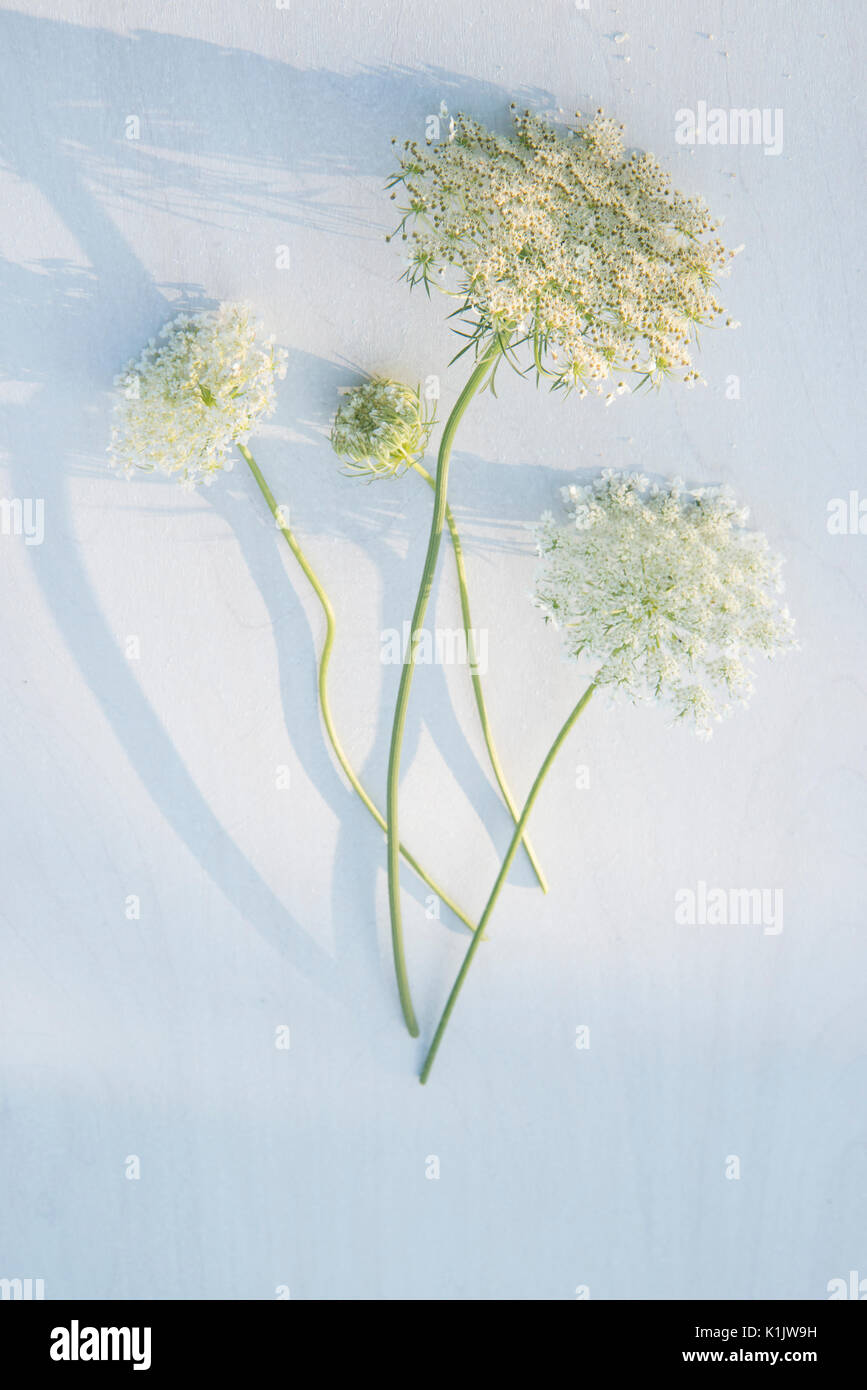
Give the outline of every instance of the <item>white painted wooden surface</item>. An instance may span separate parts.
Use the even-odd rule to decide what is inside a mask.
[[[585,1284],[592,1298],[825,1297],[828,1280],[867,1269],[864,1086],[864,536],[829,536],[825,507],[863,483],[862,142],[855,114],[865,47],[859,6],[824,3],[686,3],[438,0],[377,3],[36,0],[2,12],[4,496],[45,500],[45,542],[3,535],[2,1159],[4,1207],[0,1276],[43,1277],[50,1297],[272,1298],[282,1284],[298,1299],[569,1299]],[[600,405],[550,397],[513,376],[467,415],[453,465],[453,502],[464,529],[477,622],[489,629],[491,712],[515,786],[523,791],[574,696],[575,677],[526,598],[534,566],[525,531],[575,469],[625,465],[733,484],[788,560],[786,579],[804,650],[762,673],[753,705],[704,746],[654,712],[591,706],[542,797],[532,831],[553,885],[544,901],[519,863],[426,1090],[415,1081],[422,1050],[403,1033],[390,971],[382,839],[335,771],[319,732],[313,670],[321,618],[241,466],[219,486],[189,497],[162,478],[122,483],[104,468],[112,376],[182,301],[250,298],[292,354],[279,410],[255,451],[334,596],[341,627],[333,674],[334,706],[347,745],[380,800],[397,668],[380,664],[380,632],[410,616],[431,501],[418,480],[366,488],[340,476],[325,439],[338,388],[362,369],[442,379],[444,414],[463,382],[444,303],[407,295],[389,230],[390,137],[418,136],[441,102],[498,121],[513,97],[554,111],[605,107],[725,217],[728,242],[747,246],[723,292],[739,331],[704,335],[705,389]],[[403,820],[406,836],[469,907],[480,908],[509,835],[481,751],[463,671],[420,670],[408,730]],[[429,1037],[466,942],[453,924],[426,920],[423,897],[406,877],[406,918],[417,1004]],[[674,893],[696,883],[783,888],[785,929],[676,927]],[[783,109],[784,149],[676,144],[676,111],[698,105]],[[438,622],[458,621],[448,554],[435,598]]]

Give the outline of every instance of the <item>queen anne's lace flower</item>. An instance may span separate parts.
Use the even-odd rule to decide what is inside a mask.
[[[407,141],[392,185],[403,184],[408,201],[399,230],[409,244],[409,283],[448,283],[453,270],[477,339],[493,334],[532,344],[537,370],[552,373],[558,385],[601,391],[609,375],[630,369],[655,382],[677,370],[690,385],[700,378],[691,363],[691,345],[697,326],[715,321],[723,311],[714,294],[714,280],[732,257],[713,234],[717,229],[703,201],[673,190],[667,174],[650,154],[625,153],[620,126],[599,112],[590,122],[561,133],[530,112],[519,115],[513,105],[514,137],[503,137],[461,114],[448,141],[423,147]]]
[[[570,520],[563,524],[547,513],[535,531],[542,561],[533,602],[562,630],[567,655],[595,664],[595,683],[622,691],[633,700],[658,700],[668,705],[676,718],[693,722],[700,736],[710,737],[712,722],[731,712],[732,702],[745,704],[752,690],[750,662],[757,653],[770,657],[795,645],[792,618],[776,597],[782,592],[781,560],[770,552],[765,535],[745,528],[749,510],[739,507],[727,488],[686,489],[679,479],[659,487],[640,475],[607,471],[588,485],[562,489]]]
[[[274,412],[276,377],[286,376],[286,352],[274,346],[273,339],[257,342],[257,327],[246,304],[222,304],[216,311],[175,317],[114,382],[123,391],[116,407],[116,421],[109,450],[112,464],[130,472],[133,468],[156,469],[179,477],[183,484],[210,483],[219,470],[231,468],[233,446],[245,443],[261,418]]]
[[[348,389],[336,414],[331,433],[331,443],[336,453],[344,462],[348,472],[372,478],[398,476],[424,454],[434,421],[422,402],[418,391],[396,381],[375,377],[361,385]]]

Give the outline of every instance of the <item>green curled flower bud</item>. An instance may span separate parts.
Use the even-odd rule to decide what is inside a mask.
[[[370,479],[400,476],[424,454],[434,422],[418,390],[385,378],[375,377],[359,386],[348,389],[336,414],[330,437],[335,452],[344,463],[346,473]]]

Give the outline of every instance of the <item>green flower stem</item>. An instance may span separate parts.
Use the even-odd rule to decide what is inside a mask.
[[[398,807],[401,752],[415,662],[415,635],[422,627],[433,582],[439,551],[445,514],[449,461],[455,432],[472,398],[481,387],[502,350],[500,339],[495,337],[477,362],[444,427],[439,450],[433,512],[425,561],[411,625],[409,651],[403,665],[393,721],[388,768],[386,817],[387,821],[387,855],[389,904],[394,964],[402,1011],[410,1035],[417,1038],[419,1030],[412,1003],[406,965],[400,901]]]
[[[247,463],[286,541],[317,596],[326,618],[326,635],[318,665],[318,688],[321,713],[326,732],[336,757],[350,784],[383,832],[387,829],[386,821],[358,778],[344,751],[335,727],[331,712],[327,681],[329,664],[336,631],[335,615],[329,600],[291,530],[284,523],[276,501],[254,458],[246,446],[238,445],[239,451]],[[399,852],[419,877],[471,931],[475,932],[475,924],[425,870],[405,846],[400,843]]]
[[[516,826],[508,849],[480,920],[450,994],[420,1074],[421,1085],[426,1083],[445,1031],[486,926],[492,913],[518,848],[523,831],[548,772],[565,740],[593,694],[595,683],[591,682],[559,731],[540,768]]]
[[[518,819],[519,810],[508,785],[496,748],[490,726],[485,702],[481,678],[477,668],[466,574],[460,537],[451,508],[447,505],[445,509],[445,520],[449,530],[454,555],[471,678],[477,709],[490,764],[504,801],[515,823]],[[523,843],[530,863],[543,893],[548,891],[547,880],[528,837],[524,836]],[[436,484],[429,472],[417,461],[411,466],[435,491]]]

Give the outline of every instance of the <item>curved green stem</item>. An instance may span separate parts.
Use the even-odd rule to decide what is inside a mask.
[[[285,524],[277,503],[253,456],[245,446],[239,445],[239,451],[247,463],[286,541],[317,596],[326,618],[326,635],[318,665],[318,686],[320,707],[324,726],[335,755],[350,784],[374,819],[383,831],[387,830],[386,821],[358,778],[344,751],[335,727],[331,712],[327,681],[328,671],[336,630],[333,608],[316,575],[303,553],[291,529]],[[404,845],[400,843],[399,852],[419,877],[472,932],[476,926],[470,918],[424,869]]]
[[[481,387],[502,350],[500,339],[494,339],[477,362],[445,425],[439,449],[433,512],[425,561],[411,625],[409,650],[402,669],[394,715],[388,765],[386,818],[387,822],[387,857],[389,902],[394,966],[403,1015],[410,1035],[416,1037],[419,1032],[411,998],[406,965],[400,902],[398,813],[400,762],[408,704],[415,664],[416,635],[422,627],[433,582],[439,551],[445,514],[449,460],[455,432],[472,398]]]
[[[426,1083],[445,1031],[486,926],[494,908],[518,848],[523,831],[548,772],[573,726],[586,706],[595,688],[595,683],[591,682],[561,728],[541,765],[513,834],[509,847],[460,970],[453,986],[420,1074],[421,1085]]]
[[[451,508],[446,504],[445,519],[449,531],[455,562],[470,673],[478,714],[490,764],[504,801],[515,823],[520,812],[511,792],[497,752],[489,722],[480,673],[477,665],[466,573],[460,536]],[[523,843],[530,863],[543,893],[548,892],[548,883],[528,836],[524,836]],[[417,461],[411,466],[435,491],[436,484],[429,472]]]

